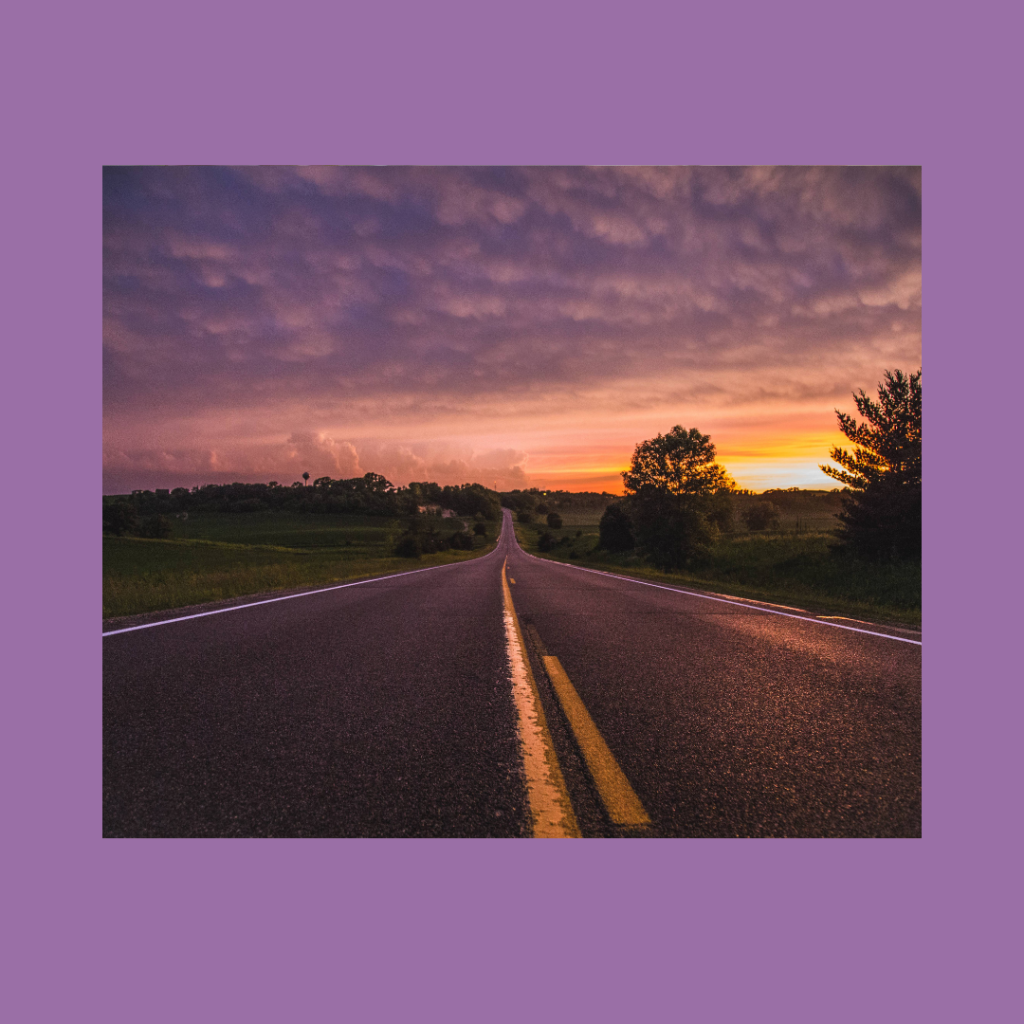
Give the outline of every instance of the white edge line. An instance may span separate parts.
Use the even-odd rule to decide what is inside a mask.
[[[776,610],[725,598],[716,597],[675,587],[656,584],[645,581],[548,559],[536,559],[549,564],[554,563],[578,570],[606,576],[615,579],[717,602],[724,603],[765,613],[816,623],[833,628],[837,628],[921,646],[922,642],[902,637],[861,629],[806,616]],[[537,558],[520,547],[520,551],[528,557]]]
[[[474,561],[478,559],[470,559],[379,577],[374,577],[324,588],[257,601],[213,610],[110,631],[102,633],[102,637],[106,637],[139,630],[253,607],[270,603],[308,596],[369,583],[382,581],[441,568],[446,568],[463,564],[467,561]],[[497,551],[497,547],[490,552],[477,558],[481,559],[488,557]]]

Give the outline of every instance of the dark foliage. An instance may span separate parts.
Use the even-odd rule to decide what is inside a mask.
[[[682,569],[692,558],[706,554],[721,532],[717,520],[724,518],[728,493],[735,487],[727,473],[715,460],[715,448],[709,437],[694,429],[688,431],[677,425],[669,432],[637,445],[629,471],[623,472],[631,530],[636,544],[654,565],[663,569]]]
[[[141,520],[138,530],[138,535],[145,538],[161,539],[169,537],[172,531],[170,522],[162,515],[147,516]]]
[[[551,511],[592,513],[602,511],[616,496],[606,492],[588,492],[544,491],[534,488],[525,490],[514,490],[510,492],[502,492],[500,496],[501,504],[515,513],[524,510],[544,515]]]
[[[537,543],[538,549],[543,552],[548,552],[554,549],[558,543],[554,537],[549,531],[545,530],[539,535]]]
[[[447,538],[447,546],[453,550],[473,550],[474,546],[473,535],[466,532],[458,532]]]
[[[395,545],[394,552],[398,557],[413,558],[419,558],[422,552],[419,535],[407,532],[400,537]]]
[[[599,548],[612,553],[625,551],[633,549],[635,545],[629,514],[625,503],[620,501],[608,505],[600,521],[599,528]]]
[[[630,503],[630,517],[632,529],[638,546],[654,566],[664,570],[682,569],[692,558],[705,554],[717,539],[718,531],[707,515],[701,503],[690,498],[663,491],[647,484]]]
[[[499,495],[477,483],[442,487],[433,483],[413,483],[407,488],[396,487],[380,474],[368,473],[361,477],[343,480],[320,477],[307,487],[301,480],[286,488],[277,483],[237,483],[155,491],[141,490],[115,500],[104,499],[104,531],[119,534],[138,532],[138,517],[190,513],[249,513],[282,511],[321,514],[356,514],[397,518],[415,512],[419,505],[432,505],[453,510],[458,516],[494,522],[501,517]]]
[[[434,516],[417,514],[409,517],[406,530],[399,538],[393,552],[402,557],[412,557],[449,550],[474,550],[474,534],[462,529],[458,529],[450,535],[443,535],[438,528],[440,520]],[[455,525],[461,527],[463,522],[459,521]]]
[[[761,501],[749,506],[743,510],[742,517],[748,529],[754,532],[760,532],[777,523],[780,516],[780,512],[777,506],[769,501]]]
[[[899,370],[886,373],[878,388],[877,403],[861,391],[852,397],[864,421],[858,424],[854,417],[836,410],[840,429],[856,447],[851,453],[836,446],[829,455],[841,468],[821,466],[822,471],[846,485],[837,539],[839,549],[873,560],[918,560],[921,556],[922,450],[922,407],[921,370],[908,376]]]
[[[563,524],[562,517],[556,512],[549,512],[546,517],[548,526],[552,529],[561,529]]]
[[[138,516],[133,505],[126,501],[120,500],[103,505],[103,531],[117,536],[134,533],[138,527]]]
[[[517,518],[518,522],[525,525],[530,524],[533,520],[533,513],[525,509],[517,512]]]
[[[723,533],[730,533],[733,529],[733,514],[734,516],[732,493],[728,487],[721,487],[712,495],[708,496],[706,510],[707,518]]]

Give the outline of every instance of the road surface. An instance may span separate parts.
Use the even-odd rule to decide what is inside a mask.
[[[156,625],[104,632],[104,836],[918,836],[921,830],[921,645],[894,631],[861,624],[859,631],[805,616],[648,585],[528,556],[517,546],[508,512],[496,550],[475,560],[184,619],[171,611]]]

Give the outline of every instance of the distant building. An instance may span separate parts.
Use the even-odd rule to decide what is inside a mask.
[[[417,513],[422,514],[439,515],[443,518],[453,518],[456,514],[452,509],[442,509],[440,505],[434,504],[422,505],[417,506]]]

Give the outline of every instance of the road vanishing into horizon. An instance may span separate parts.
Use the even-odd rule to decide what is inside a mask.
[[[108,624],[103,638],[103,835],[109,837],[287,836],[382,837],[588,837],[919,836],[921,832],[921,646],[916,634],[636,581],[526,555],[516,540],[508,511],[494,552],[468,561],[191,615],[169,612],[136,625]]]

